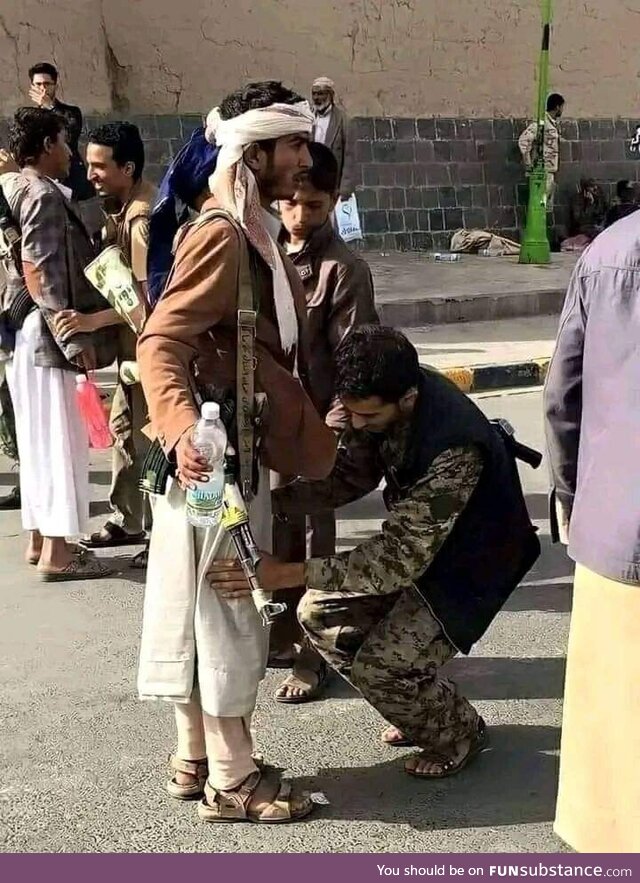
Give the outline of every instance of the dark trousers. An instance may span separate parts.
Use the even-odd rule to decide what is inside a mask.
[[[300,562],[309,557],[325,557],[335,553],[336,533],[335,515],[332,511],[300,518],[289,518],[285,523],[275,517],[273,523],[273,551],[275,556],[284,561],[291,562]],[[277,617],[271,627],[270,642],[270,652],[275,655],[286,653],[294,644],[301,641],[303,633],[297,618],[297,608],[306,588],[300,587],[277,593],[277,600],[287,603],[287,611]]]

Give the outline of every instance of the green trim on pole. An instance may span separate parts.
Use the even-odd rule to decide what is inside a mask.
[[[552,0],[541,0],[542,40],[538,71],[538,84],[536,108],[536,120],[538,125],[536,140],[534,165],[529,175],[529,187],[526,223],[523,235],[519,259],[519,263],[546,264],[550,262],[550,248],[547,229],[547,176],[544,160],[544,134],[546,119],[546,107],[548,88],[549,49],[552,12]]]

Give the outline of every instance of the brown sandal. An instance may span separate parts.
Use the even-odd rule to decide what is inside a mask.
[[[412,757],[426,760],[441,767],[439,773],[420,773],[405,766],[405,772],[415,777],[425,779],[440,779],[455,775],[461,771],[485,748],[487,741],[486,725],[483,719],[479,718],[477,732],[473,737],[467,754],[457,762],[444,756],[424,751]]]
[[[204,787],[204,797],[198,805],[198,814],[201,820],[209,822],[248,822],[266,824],[282,824],[303,819],[313,811],[314,805],[308,796],[303,793],[302,805],[292,810],[292,784],[286,780],[281,780],[275,798],[259,812],[250,810],[250,804],[261,783],[268,781],[262,772],[256,771],[248,776],[238,788],[230,791],[221,791],[212,787],[207,780]]]
[[[296,670],[303,676],[309,675],[313,675],[317,680],[316,684],[312,686],[298,676],[295,672],[295,670],[284,679],[275,691],[274,696],[275,701],[285,704],[300,704],[312,701],[318,697],[323,691],[329,678],[329,672],[327,664],[322,660],[316,669],[301,667]],[[292,687],[299,688],[304,691],[298,696],[279,695],[279,691],[283,688],[290,688]]]
[[[102,563],[97,559],[85,554],[77,554],[66,567],[60,571],[54,571],[38,570],[38,575],[40,580],[47,583],[101,579],[109,576],[113,573],[112,569]]]
[[[200,799],[204,793],[204,788],[208,774],[208,764],[206,758],[197,761],[183,760],[170,753],[168,760],[171,770],[191,776],[194,780],[188,784],[178,783],[175,776],[168,780],[166,787],[170,796],[179,800],[189,800]]]

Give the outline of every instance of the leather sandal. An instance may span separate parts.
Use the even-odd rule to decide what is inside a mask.
[[[69,564],[60,571],[54,571],[38,570],[38,576],[41,581],[47,583],[54,583],[72,581],[79,581],[105,578],[109,576],[113,573],[112,569],[102,563],[97,559],[85,554],[76,554]]]
[[[189,784],[178,783],[175,776],[168,780],[166,787],[170,796],[179,800],[189,800],[200,799],[204,793],[204,787],[208,774],[208,764],[206,758],[197,761],[183,760],[170,753],[168,760],[171,770],[188,775],[194,780]]]
[[[274,693],[274,697],[275,701],[285,704],[301,704],[312,701],[318,697],[323,691],[329,678],[329,670],[327,664],[322,660],[316,669],[301,667],[297,669],[301,675],[313,675],[317,680],[316,684],[312,686],[295,674],[295,670],[283,680]],[[286,696],[279,695],[279,691],[284,687],[292,687],[299,688],[304,691],[298,696]]]
[[[432,764],[440,766],[440,772],[434,773],[418,772],[414,769],[408,768],[405,764],[405,772],[415,777],[423,779],[441,779],[455,775],[464,769],[486,747],[487,739],[487,728],[483,719],[479,718],[476,734],[472,738],[470,747],[466,755],[457,762],[442,755],[435,754],[426,750],[412,757],[425,760]]]
[[[261,824],[283,824],[303,819],[313,811],[314,805],[308,796],[302,792],[302,803],[297,809],[292,809],[292,786],[289,780],[280,780],[276,795],[272,801],[259,812],[250,809],[251,799],[256,795],[262,781],[268,782],[261,771],[256,771],[248,776],[238,788],[228,791],[217,790],[207,781],[204,787],[204,797],[198,805],[198,814],[201,820],[209,822],[249,822]]]
[[[108,520],[100,530],[95,532],[88,536],[82,537],[79,542],[83,546],[88,549],[108,548],[132,545],[140,545],[145,543],[146,535],[144,531],[134,534],[129,534],[119,526]]]

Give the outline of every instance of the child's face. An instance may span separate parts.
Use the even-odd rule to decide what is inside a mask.
[[[282,221],[289,235],[293,240],[302,241],[308,239],[311,234],[326,223],[335,207],[336,201],[335,195],[317,190],[307,182],[298,187],[291,200],[282,200],[279,205]]]

